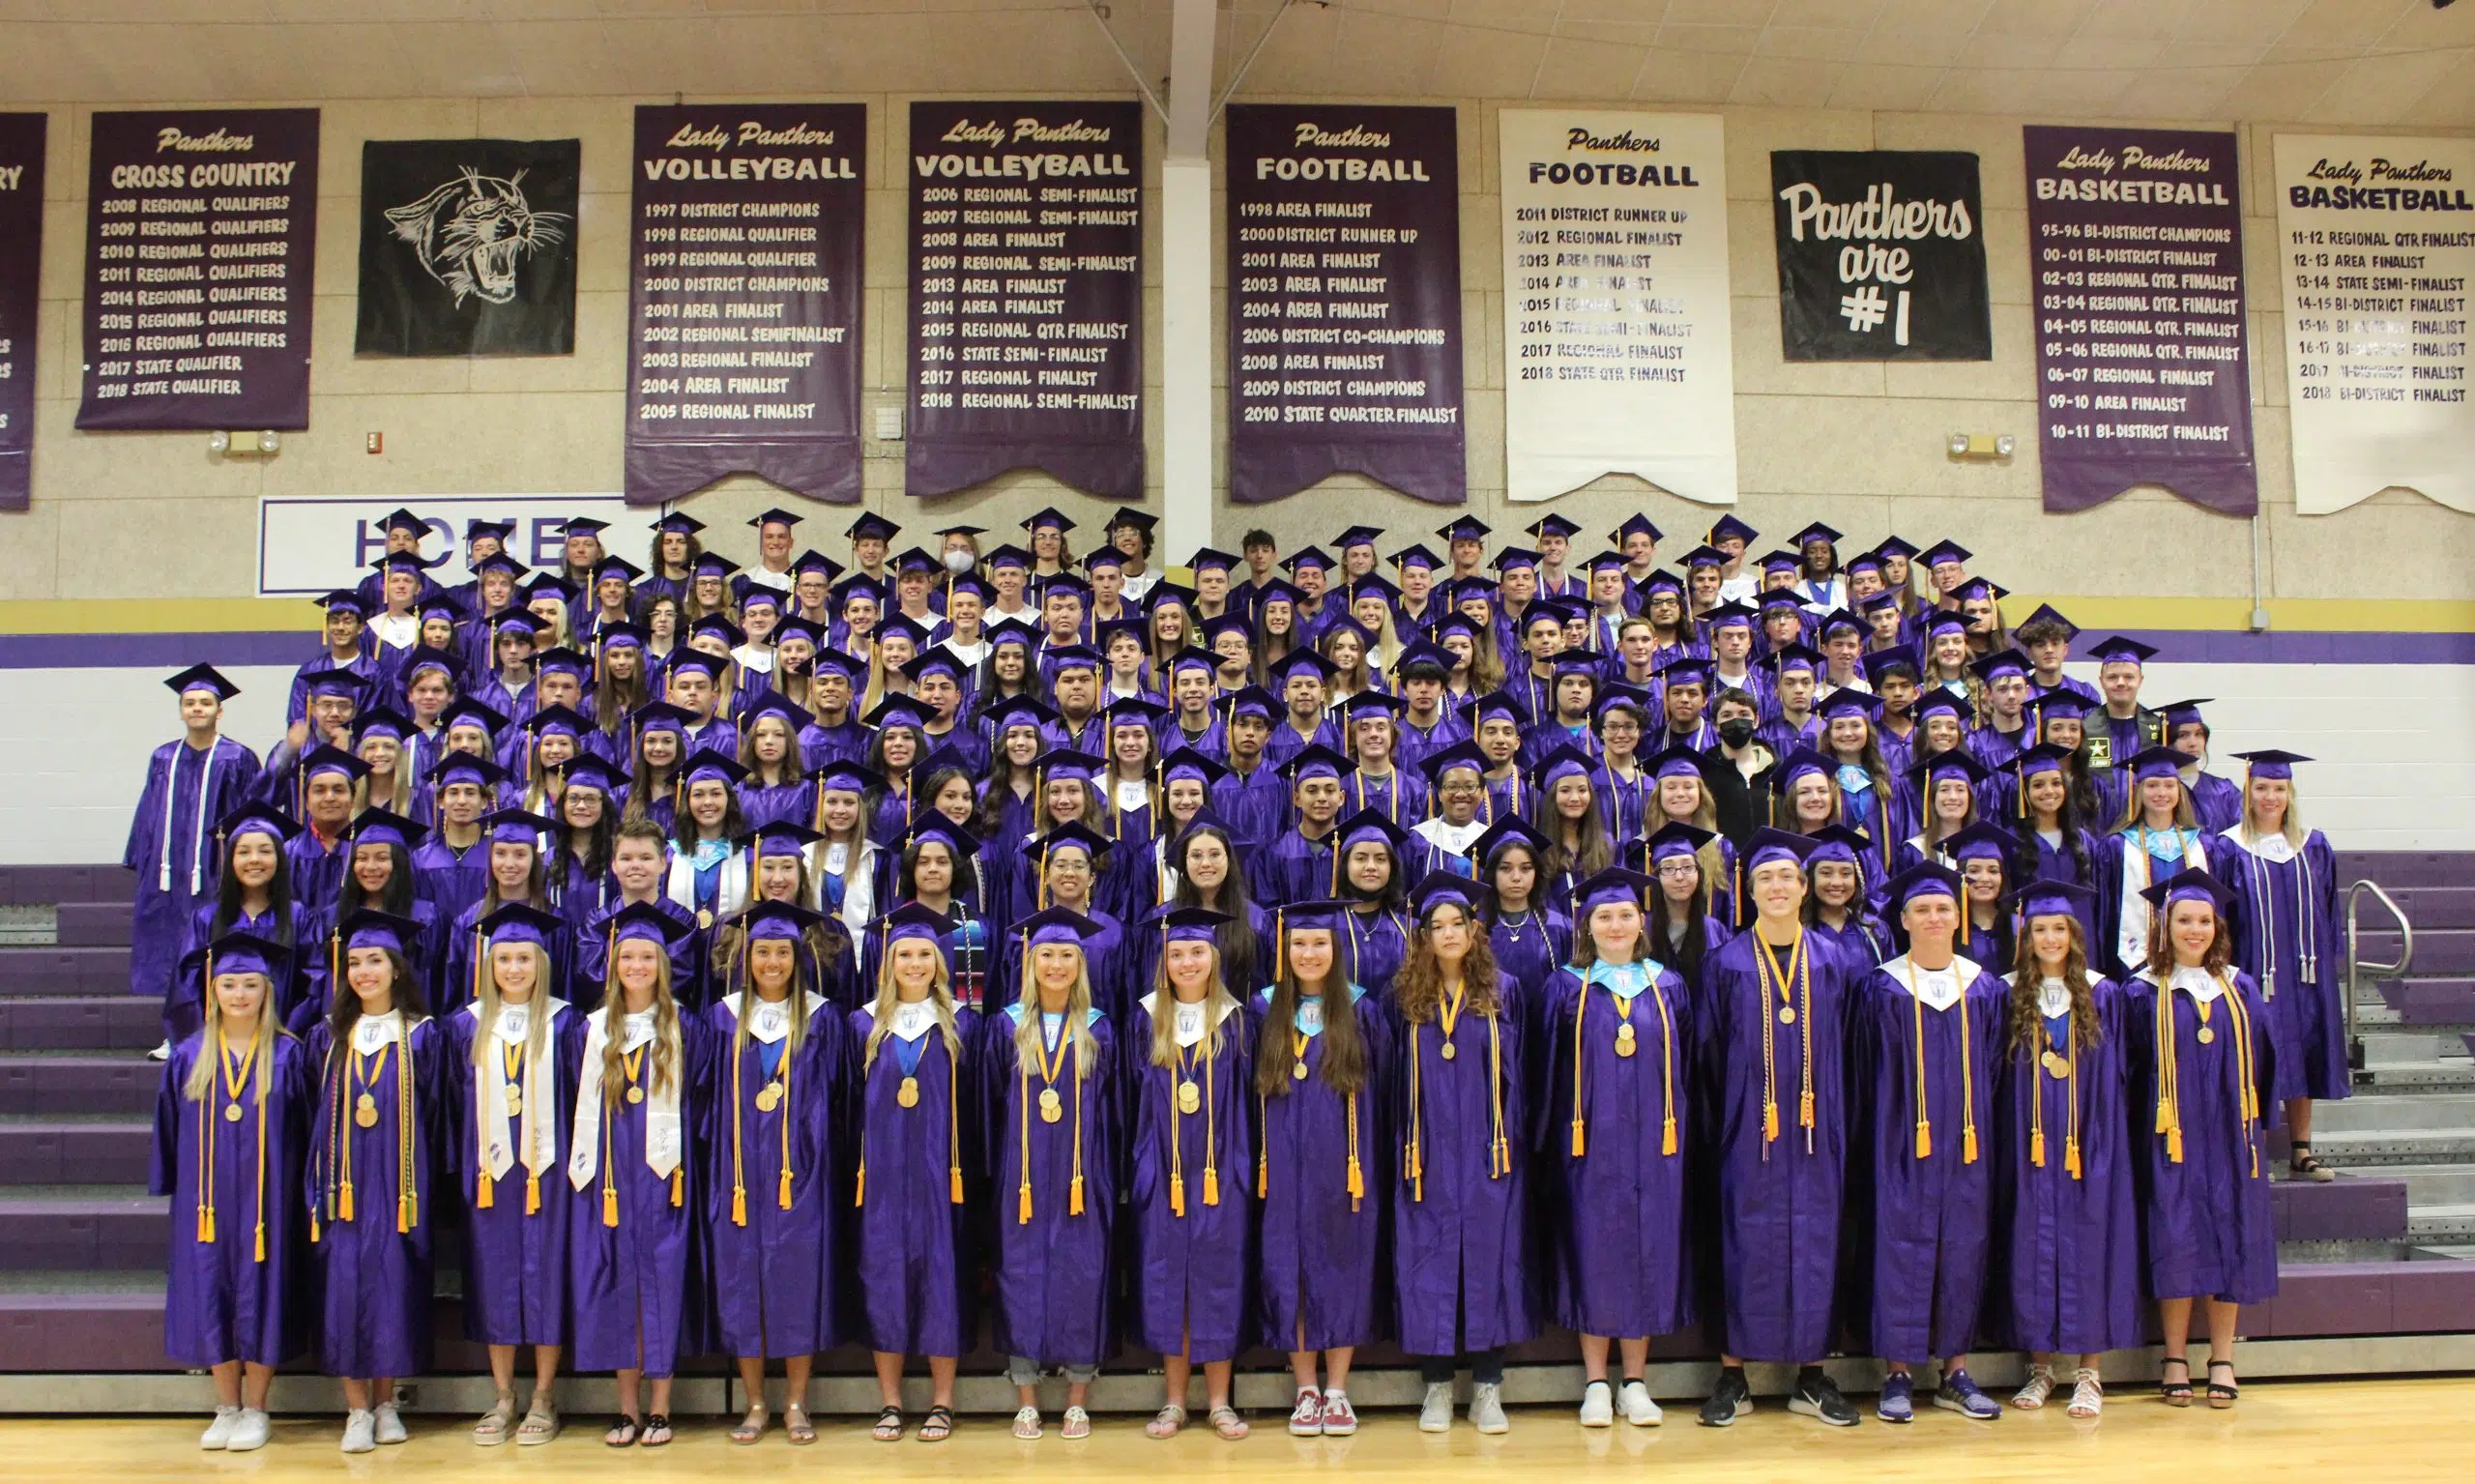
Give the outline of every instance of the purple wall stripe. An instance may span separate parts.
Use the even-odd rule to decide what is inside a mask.
[[[180,669],[198,662],[224,666],[303,664],[319,653],[321,640],[313,630],[0,635],[0,670],[26,669],[118,667]]]

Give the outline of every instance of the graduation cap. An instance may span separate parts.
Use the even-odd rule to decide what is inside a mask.
[[[2027,777],[2048,772],[2063,772],[2065,761],[2074,755],[2074,749],[2053,743],[2042,743],[2023,750],[2014,757],[2013,764],[2018,780],[2024,785]]]
[[[1918,554],[1920,549],[1896,535],[1884,537],[1874,548],[1875,552],[1886,559],[1913,560]]]
[[[1782,676],[1790,670],[1800,669],[1812,672],[1821,669],[1825,661],[1821,655],[1801,643],[1792,642],[1776,649],[1756,662],[1766,671]]]
[[[1991,859],[2009,867],[2012,852],[2018,845],[2017,837],[2006,828],[1983,820],[1945,836],[1940,843],[1943,851],[1957,860]]]
[[[2026,677],[2032,667],[2027,655],[2016,649],[2006,649],[1984,655],[1969,662],[1969,668],[1984,681],[1990,683],[2007,676]]]
[[[933,674],[944,674],[960,682],[969,668],[948,650],[933,646],[921,650],[900,666],[901,672],[916,683]]]
[[[821,792],[841,792],[861,794],[885,788],[888,781],[884,775],[856,761],[836,759],[827,762],[811,775]]]
[[[652,528],[655,533],[680,535],[692,537],[706,529],[705,524],[683,511],[674,510],[664,513],[654,522]]]
[[[2116,765],[2129,768],[2136,782],[2171,776],[2179,781],[2181,768],[2196,765],[2198,760],[2170,746],[2155,745],[2140,750]]]
[[[1918,677],[1921,662],[1913,645],[1901,644],[1864,655],[1862,663],[1869,681],[1878,687],[1892,674],[1905,672],[1911,681]]]
[[[369,678],[348,668],[327,664],[315,669],[304,671],[299,678],[312,697],[351,697],[356,699],[372,684]]]
[[[562,530],[563,537],[597,536],[609,527],[609,523],[590,516],[571,516],[565,521]]]
[[[1171,655],[1165,668],[1172,676],[1188,669],[1201,669],[1208,673],[1216,673],[1221,661],[1220,656],[1211,651],[1188,644]]]
[[[1450,597],[1455,605],[1472,602],[1482,603],[1492,607],[1496,597],[1497,586],[1495,582],[1483,577],[1472,575],[1454,580],[1450,588]]]
[[[330,616],[339,612],[348,613],[357,618],[365,620],[372,604],[358,592],[350,589],[337,589],[311,599],[315,604],[327,610]]]
[[[1534,858],[1543,858],[1550,848],[1550,842],[1545,834],[1518,816],[1508,813],[1492,825],[1472,842],[1470,853],[1471,858],[1491,867],[1498,852],[1506,846],[1517,844],[1529,851]]]
[[[505,541],[512,537],[517,527],[517,522],[493,520],[483,517],[468,518],[463,536],[468,543],[479,538],[489,537]]]
[[[779,692],[768,689],[741,710],[737,719],[740,730],[743,733],[751,729],[755,722],[769,716],[779,717],[795,737],[814,720],[813,715]]]
[[[930,710],[925,704],[913,697],[899,694],[888,694],[861,719],[864,724],[883,730],[899,727],[923,733]]]
[[[997,736],[1002,737],[1005,732],[1018,726],[1039,727],[1057,719],[1057,712],[1029,693],[998,699],[991,703],[981,714]]]
[[[1113,510],[1103,529],[1112,533],[1121,528],[1129,528],[1148,533],[1157,527],[1158,517],[1131,507],[1121,506]]]
[[[981,560],[991,573],[1001,568],[1018,568],[1028,570],[1034,561],[1031,554],[1020,547],[1009,543],[1000,545],[984,553]]]
[[[1473,738],[1485,722],[1497,720],[1510,721],[1518,727],[1524,724],[1525,718],[1518,704],[1504,691],[1491,691],[1473,696],[1462,706],[1461,716],[1470,729]]]
[[[1063,946],[1081,948],[1086,942],[1104,931],[1102,925],[1081,913],[1067,908],[1052,906],[1020,920],[1016,925],[1028,946]]]
[[[508,778],[506,771],[491,759],[474,753],[450,749],[431,768],[429,781],[434,788],[443,789],[457,783],[471,783],[483,790],[485,797],[490,789]]]
[[[877,627],[877,638],[896,637],[908,639],[917,651],[924,648],[930,643],[930,629],[918,621],[897,611],[886,617]]]
[[[2230,888],[2202,867],[2187,866],[2167,879],[2147,887],[2140,894],[2155,908],[2163,912],[2177,901],[2207,900],[2221,918],[2231,909],[2233,898]]]
[[[1729,626],[1752,627],[1760,615],[1756,609],[1740,600],[1732,600],[1717,605],[1701,617],[1714,630]]]
[[[1101,622],[1093,626],[1094,647],[1104,652],[1118,637],[1131,638],[1148,649],[1148,625],[1141,618],[1124,618]]]
[[[1916,898],[1934,895],[1945,896],[1956,902],[1962,898],[1964,890],[1958,876],[1947,867],[1929,859],[1920,862],[1900,873],[1885,885],[1886,901],[1895,909],[1902,909]]]
[[[1558,746],[1539,761],[1535,771],[1535,784],[1542,792],[1553,788],[1556,783],[1568,776],[1588,777],[1596,764],[1592,759],[1570,742]]]
[[[1654,672],[1657,679],[1668,687],[1682,685],[1706,687],[1710,683],[1713,671],[1711,661],[1689,656],[1667,663]]]
[[[2061,637],[2067,641],[2077,637],[2081,630],[2060,612],[2050,604],[2041,603],[2030,615],[2017,626],[2024,629],[2040,624],[2055,626],[2060,631]]]
[[[1654,779],[1676,777],[1692,777],[1698,780],[1706,778],[1707,759],[1701,752],[1681,744],[1671,744],[1640,762],[1639,766]]]
[[[724,578],[739,570],[739,565],[717,552],[707,551],[700,554],[690,566],[691,575],[698,577]]]
[[[1948,538],[1935,542],[1916,556],[1929,569],[1947,564],[1963,564],[1973,557],[1974,553]]]
[[[253,975],[273,979],[276,975],[275,965],[290,963],[290,954],[285,948],[256,934],[234,931],[213,941],[207,951],[206,960],[213,976]]]
[[[362,908],[343,917],[334,930],[347,949],[381,949],[399,955],[408,953],[409,946],[418,942],[422,932],[421,924],[410,918],[369,908]]]
[[[1244,715],[1258,716],[1267,721],[1284,713],[1287,708],[1282,700],[1261,685],[1248,684],[1221,698],[1230,721]]]
[[[2032,882],[2020,889],[2017,900],[2017,913],[2024,922],[2040,917],[2079,917],[2085,914],[2092,916],[2099,896],[2094,889],[2074,883],[2053,880]]]
[[[1930,715],[1939,713],[1963,720],[1962,713],[1963,701],[1944,686],[1936,684],[1921,690],[1919,697],[1911,709],[1912,717],[1920,722]]]
[[[369,773],[369,766],[354,755],[329,744],[322,743],[306,752],[300,760],[301,777],[305,781],[323,773],[340,773],[356,783]]]
[[[521,595],[526,604],[553,597],[564,604],[571,604],[581,596],[576,586],[546,569],[533,575],[521,588]]]
[[[1388,556],[1385,560],[1397,569],[1405,570],[1413,567],[1433,570],[1445,566],[1445,562],[1422,544],[1413,543]]]
[[[1874,848],[1874,842],[1862,831],[1843,824],[1835,824],[1817,831],[1809,837],[1815,843],[1807,858],[1808,867],[1827,861],[1854,864]]]
[[[573,709],[562,704],[554,704],[538,711],[523,723],[524,729],[539,738],[554,734],[562,734],[573,739],[581,736],[592,728],[592,723]]]
[[[349,824],[348,834],[355,844],[392,845],[408,851],[417,846],[428,833],[426,827],[384,808],[370,807],[356,815]]]
[[[1527,568],[1535,569],[1540,558],[1534,550],[1519,547],[1504,547],[1497,553],[1493,565],[1500,575],[1515,570]]]
[[[690,672],[702,673],[710,680],[717,680],[721,673],[732,662],[728,657],[715,655],[702,650],[683,648],[674,652],[666,665],[667,674],[672,677]],[[702,629],[706,632],[717,632],[710,629]]]
[[[220,701],[226,701],[241,693],[240,688],[212,665],[196,664],[166,678],[164,684],[177,694],[184,695],[196,690],[210,691]]]
[[[830,633],[825,625],[794,615],[780,620],[771,637],[777,647],[795,638],[806,640],[814,649],[825,649]]]
[[[1353,604],[1369,597],[1382,597],[1388,605],[1400,599],[1403,592],[1396,585],[1380,575],[1371,572],[1352,579],[1349,586],[1350,600]]]
[[[1310,670],[1320,679],[1328,682],[1338,674],[1338,667],[1330,660],[1315,650],[1302,648],[1292,652],[1273,664],[1270,673],[1284,687],[1301,670]]]
[[[844,532],[846,538],[854,542],[864,539],[877,539],[889,541],[903,529],[899,524],[881,514],[872,511],[860,513]]]
[[[1336,825],[1337,853],[1343,857],[1359,844],[1382,843],[1396,861],[1400,859],[1411,838],[1408,832],[1378,810],[1370,807],[1359,809]]]
[[[720,639],[726,646],[735,649],[746,643],[745,631],[722,613],[715,612],[706,614],[694,621],[688,631],[689,638],[710,635]]]
[[[2010,590],[1983,576],[1974,576],[1953,589],[1951,596],[1956,600],[1996,602],[2008,595]]]
[[[1842,564],[1843,570],[1851,575],[1860,570],[1880,570],[1884,560],[1878,551],[1868,550],[1849,557]]]
[[[742,617],[750,608],[763,607],[779,611],[786,599],[786,595],[777,590],[751,581],[744,584],[739,597]]]
[[[1105,662],[1099,651],[1089,645],[1074,644],[1057,647],[1046,652],[1044,660],[1053,674],[1072,669],[1088,669],[1097,672],[1105,667]]]
[[[931,574],[942,572],[944,567],[940,558],[921,547],[916,545],[905,549],[890,559],[897,575]]]
[[[830,585],[838,579],[847,569],[844,565],[811,548],[802,550],[792,562],[789,569],[795,577],[803,576],[812,572],[821,574]]]
[[[490,572],[503,572],[512,579],[520,578],[528,569],[527,566],[506,551],[502,550],[483,557],[470,564],[469,569],[477,578]]]
[[[1475,880],[1446,871],[1433,871],[1419,881],[1412,889],[1411,899],[1416,919],[1423,926],[1438,909],[1444,906],[1458,906],[1465,915],[1473,916],[1483,889]]]
[[[1869,619],[1886,610],[1897,610],[1900,600],[1899,591],[1886,588],[1855,600],[1857,610]]]
[[[1574,522],[1558,513],[1550,513],[1524,529],[1533,537],[1559,536],[1568,538],[1579,534],[1582,528]]]
[[[1669,858],[1697,856],[1702,847],[1717,837],[1714,831],[1703,829],[1683,821],[1671,821],[1649,835],[1645,843],[1648,859],[1653,863]]]
[[[742,841],[761,858],[801,856],[807,846],[821,842],[825,835],[794,820],[785,819],[768,823],[750,831]],[[931,816],[940,820],[944,816]]]
[[[1448,674],[1454,661],[1453,656],[1436,645],[1420,639],[1412,639],[1405,643],[1392,661],[1391,668],[1396,677],[1441,680]],[[1429,669],[1436,673],[1425,674]]]
[[[1454,519],[1445,526],[1438,528],[1435,534],[1448,541],[1483,541],[1492,532],[1492,527],[1473,516],[1465,515]]]
[[[1160,764],[1160,771],[1163,781],[1180,777],[1192,777],[1202,782],[1207,790],[1231,774],[1226,767],[1191,746],[1179,746],[1165,757]]]
[[[1277,909],[1278,932],[1282,941],[1275,946],[1276,959],[1286,950],[1286,934],[1297,931],[1338,932],[1345,917],[1352,913],[1354,904],[1346,901],[1325,898],[1290,903]]]
[[[1843,533],[1818,521],[1808,525],[1791,538],[1791,544],[1800,549],[1819,541],[1827,544],[1834,544],[1843,538]]]
[[[524,902],[512,901],[504,903],[477,922],[476,927],[487,945],[526,944],[548,950],[568,931],[568,923],[558,916]]]
[[[1861,716],[1870,721],[1878,712],[1882,704],[1879,697],[1851,686],[1838,687],[1815,708],[1825,722],[1844,716]]]
[[[1486,757],[1473,741],[1465,739],[1421,757],[1418,767],[1432,784],[1440,784],[1444,773],[1455,769],[1464,769],[1483,775],[1490,765]]]
[[[629,781],[613,765],[596,754],[581,753],[563,767],[564,778],[568,788],[582,787],[601,794],[607,799],[614,798]]]
[[[612,946],[621,942],[639,941],[655,945],[666,950],[696,931],[694,921],[678,921],[655,902],[639,902],[624,905],[608,921]],[[615,954],[610,968],[616,972]]]
[[[594,568],[594,576],[597,583],[615,579],[631,585],[645,575],[644,570],[623,557],[613,554],[605,556]]]
[[[1909,766],[1907,772],[1929,790],[1934,786],[1956,777],[1967,783],[1972,791],[1990,776],[1985,765],[1965,747],[1954,747],[1944,751],[1920,757]]]
[[[1048,858],[1059,849],[1078,849],[1095,862],[1113,847],[1115,842],[1077,821],[1058,825],[1044,833],[1025,842],[1022,850],[1025,857],[1035,863],[1044,875]]]
[[[1186,565],[1197,573],[1208,570],[1226,570],[1233,569],[1241,563],[1242,558],[1207,546],[1196,548]]]
[[[1968,633],[1970,621],[1965,613],[1953,609],[1933,611],[1925,618],[1924,628],[1929,640],[1951,634],[1965,635]]]
[[[1311,743],[1280,766],[1280,772],[1292,781],[1294,785],[1314,777],[1330,777],[1336,780],[1348,774],[1354,769],[1350,760],[1332,749],[1320,743]]]
[[[1638,908],[1644,905],[1645,895],[1657,886],[1651,877],[1625,867],[1611,867],[1597,872],[1575,887],[1576,916],[1586,917],[1600,907],[1630,904]]]
[[[657,731],[681,733],[699,719],[693,713],[667,702],[648,702],[630,713],[630,720],[640,734]]]
[[[1688,572],[1701,567],[1723,568],[1729,560],[1726,554],[1705,543],[1688,550],[1678,560]]]
[[[540,836],[555,829],[554,822],[538,814],[521,809],[502,808],[485,815],[480,822],[494,844],[520,844],[538,847]]]
[[[1089,597],[1093,592],[1092,585],[1081,576],[1068,569],[1038,578],[1038,592],[1041,602],[1062,596],[1075,597],[1078,601]]]
[[[2236,753],[2235,757],[2247,762],[2247,778],[2271,779],[2292,779],[2292,765],[2314,761],[2312,757],[2275,748],[2268,748]]]
[[[425,561],[417,551],[396,551],[382,554],[368,565],[375,570],[382,573],[403,571],[420,574],[434,567],[444,565],[446,558],[442,557],[433,561]]]
[[[1147,920],[1160,929],[1164,943],[1198,942],[1217,945],[1217,928],[1236,919],[1230,915],[1205,908],[1169,905],[1155,909]]]
[[[1723,514],[1709,528],[1704,539],[1707,544],[1714,546],[1717,540],[1724,538],[1737,538],[1749,543],[1759,536],[1759,531],[1732,514]]]
[[[2199,710],[2203,705],[2212,704],[2215,698],[2202,697],[2183,699],[2163,703],[2157,708],[2170,737],[2173,730],[2189,724],[2206,725]]]
[[[871,929],[881,934],[888,945],[904,941],[921,941],[934,946],[942,956],[946,951],[946,937],[955,929],[951,917],[915,900],[901,905],[870,924]]]
[[[1112,699],[1104,712],[1110,728],[1138,726],[1154,731],[1172,715],[1168,708],[1142,696],[1124,696]]]
[[[1803,569],[1803,558],[1799,553],[1783,549],[1775,549],[1760,557],[1758,564],[1764,572],[1797,573]]]
[[[1587,569],[1594,574],[1603,571],[1623,571],[1629,567],[1628,561],[1620,552],[1607,551],[1595,555],[1586,564]]]
[[[1847,631],[1862,636],[1871,627],[1861,617],[1846,608],[1831,609],[1820,617],[1816,626],[1816,632],[1825,639],[1838,632]]]
[[[1784,798],[1791,794],[1800,777],[1813,774],[1835,778],[1838,765],[1811,747],[1797,747],[1777,765],[1771,785],[1774,792]]]
[[[969,538],[975,538],[987,533],[986,529],[967,524],[956,524],[935,530],[932,534],[942,538],[963,537]]]
[[[1042,529],[1053,529],[1062,534],[1069,533],[1077,528],[1077,523],[1053,507],[1046,507],[1020,520],[1020,527],[1027,532],[1035,533]]]
[[[1309,567],[1319,570],[1326,570],[1335,565],[1331,557],[1317,547],[1309,545],[1281,560],[1278,565],[1284,569],[1295,575]]]
[[[400,532],[425,538],[430,531],[430,526],[424,518],[407,509],[398,508],[381,519],[380,529],[390,534]]]
[[[747,907],[742,915],[741,921],[747,941],[800,941],[808,929],[826,921],[823,915],[793,902],[776,900],[760,900]]]
[[[1407,703],[1392,693],[1370,688],[1354,693],[1340,709],[1351,723],[1382,717],[1387,719],[1396,716],[1407,709]]]
[[[1638,512],[1627,516],[1625,520],[1609,535],[1609,539],[1620,546],[1630,537],[1637,534],[1648,537],[1654,543],[1664,538],[1662,531],[1645,515]]]

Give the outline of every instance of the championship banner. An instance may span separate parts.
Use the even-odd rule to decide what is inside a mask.
[[[0,509],[22,510],[30,507],[41,233],[44,197],[46,114],[0,114]]]
[[[2302,514],[2335,513],[2391,486],[2406,488],[2460,511],[2475,513],[2475,408],[2469,405],[2468,287],[2475,270],[2475,139],[2279,135],[2274,142],[2279,238],[2277,260],[2284,295],[2296,505]]]
[[[1519,503],[1551,499],[1608,474],[1631,474],[1678,496],[1708,504],[1732,504],[1736,489],[1724,141],[1720,115],[1552,110],[1504,110],[1499,114],[1506,362],[1506,474],[1508,498]]]
[[[364,151],[356,350],[363,354],[409,357],[570,354],[573,350],[580,141],[453,140],[366,142]]]
[[[1773,151],[1771,172],[1784,358],[1789,361],[1986,361],[1992,356],[1989,296],[1977,156],[1967,152]]]
[[[1034,467],[1098,498],[1139,504],[1146,480],[1142,430],[1142,113],[1135,102],[964,102],[911,104],[908,210],[911,390],[905,486],[914,497],[950,494],[1015,469]]]
[[[626,489],[630,504],[672,502],[734,474],[752,474],[820,501],[856,504],[861,494],[859,413],[866,108],[860,104],[641,106],[636,110],[631,234],[631,296]]]
[[[1456,114],[1448,106],[1232,105],[1227,109],[1226,145],[1231,406],[1230,496],[1238,505],[1281,499],[1335,474],[1357,472],[1430,504],[1459,504],[1466,499]]]
[[[2155,484],[2220,513],[2249,516],[2258,506],[2248,387],[2236,137],[2233,133],[2028,126],[2024,136],[2045,509],[2064,513],[2092,508],[2138,484]]]
[[[303,429],[307,427],[319,132],[317,109],[99,112],[92,119],[80,404],[74,426],[89,430]]]

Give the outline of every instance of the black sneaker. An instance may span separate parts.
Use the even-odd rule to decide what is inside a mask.
[[[1753,1399],[1748,1382],[1741,1369],[1724,1367],[1712,1394],[1700,1409],[1699,1423],[1710,1427],[1728,1427],[1740,1415],[1753,1410]]]
[[[1853,1427],[1859,1424],[1859,1415],[1824,1373],[1817,1372],[1808,1377],[1800,1377],[1788,1402],[1790,1411],[1812,1416],[1827,1425],[1835,1427]]]

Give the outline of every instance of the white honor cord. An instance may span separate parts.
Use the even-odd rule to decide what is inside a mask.
[[[202,863],[205,839],[208,831],[216,745],[211,742],[202,772],[189,889],[193,895],[202,890]],[[175,750],[166,776],[166,797],[161,861],[159,872],[159,890],[170,891],[174,827],[177,804],[180,752]],[[176,748],[186,749],[186,742],[175,744]]]

